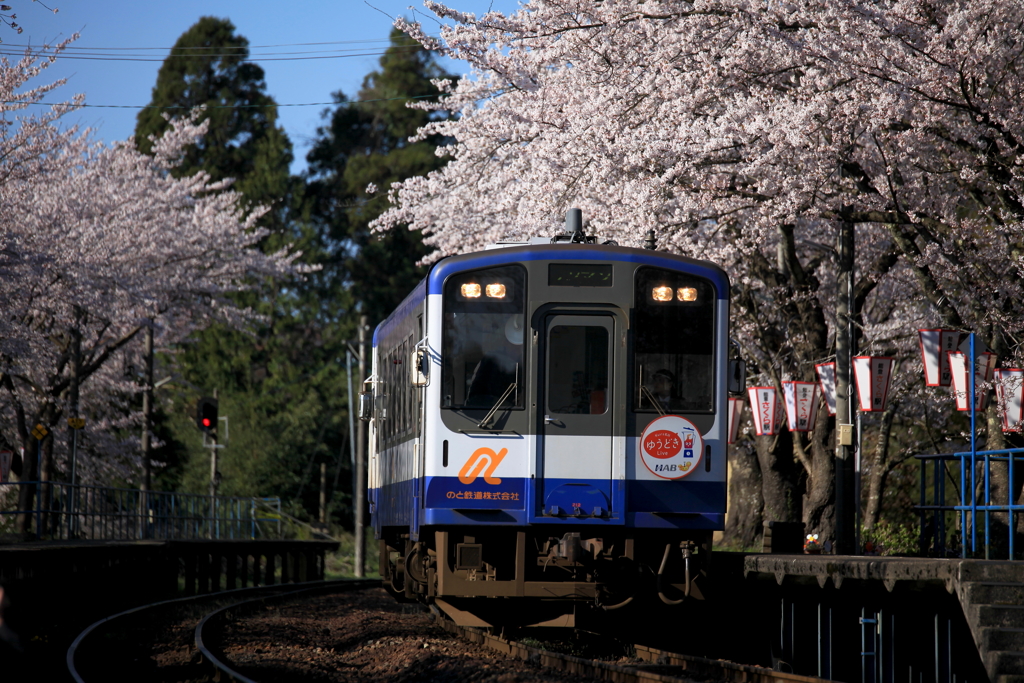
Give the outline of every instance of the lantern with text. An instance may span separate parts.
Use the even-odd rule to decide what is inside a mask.
[[[960,350],[948,354],[951,369],[953,389],[958,411],[970,411],[970,403],[968,397],[970,393],[970,388],[968,372],[969,356]],[[994,353],[988,352],[977,354],[976,361],[975,388],[975,411],[984,410],[987,406],[989,393],[984,383],[992,380],[997,359]]]
[[[769,436],[776,435],[779,429],[781,408],[778,396],[774,387],[753,387],[748,389],[756,435],[761,436]]]
[[[948,354],[956,350],[961,335],[959,331],[941,329],[927,330],[921,329],[919,334],[926,384],[928,386],[950,386],[952,379]]]
[[[727,444],[735,443],[737,439],[743,411],[743,399],[735,397],[728,397],[728,433]]]
[[[889,357],[858,356],[853,359],[853,367],[859,398],[860,410],[864,412],[880,412],[886,409],[894,359]]]
[[[788,427],[790,431],[799,432],[808,432],[813,430],[818,406],[817,384],[812,382],[784,381],[782,385],[786,409]]]
[[[996,393],[1002,420],[1002,431],[1007,433],[1024,431],[1024,387],[1024,369],[999,369],[994,371]]]
[[[836,415],[836,363],[834,362],[814,365],[817,374],[822,394],[825,399],[827,409],[830,416]]]

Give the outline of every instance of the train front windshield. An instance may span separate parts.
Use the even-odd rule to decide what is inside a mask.
[[[642,267],[636,273],[634,346],[635,350],[635,382],[634,409],[643,412],[684,413],[709,413],[714,411],[714,392],[715,290],[709,282],[686,274],[650,267]]]
[[[504,396],[501,406],[523,408],[526,394],[524,384],[526,323],[525,318],[525,270],[519,266],[507,266],[457,274],[446,281],[444,291],[443,385],[442,404],[444,408],[489,410]]]

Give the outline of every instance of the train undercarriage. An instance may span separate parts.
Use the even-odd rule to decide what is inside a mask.
[[[386,589],[397,597],[436,605],[460,625],[484,627],[505,626],[579,626],[578,619],[584,614],[620,610],[643,601],[678,606],[689,600],[703,600],[711,549],[711,532],[690,530],[584,529],[569,526],[542,528],[423,528],[418,542],[397,531],[379,540],[379,568]]]

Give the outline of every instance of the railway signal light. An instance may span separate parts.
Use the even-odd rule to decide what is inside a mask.
[[[218,403],[217,399],[209,397],[203,397],[198,401],[196,418],[198,427],[203,431],[208,433],[216,429],[218,418]]]

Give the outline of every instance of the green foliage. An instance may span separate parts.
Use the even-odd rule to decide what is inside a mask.
[[[348,485],[347,430],[345,378],[342,362],[347,329],[334,324],[350,301],[345,293],[315,277],[266,284],[255,293],[238,299],[265,317],[251,329],[239,331],[219,324],[196,335],[191,343],[160,359],[164,370],[180,377],[157,419],[156,433],[164,444],[153,456],[167,465],[156,477],[160,488],[207,493],[210,474],[210,453],[194,423],[195,402],[200,396],[218,393],[221,417],[227,417],[229,438],[218,452],[221,495],[281,496],[309,509],[317,509],[319,462],[328,462],[331,479]],[[302,251],[302,261],[315,266],[326,260],[319,235],[304,218],[302,180],[289,175],[292,145],[276,121],[276,102],[266,93],[263,70],[248,61],[248,42],[227,19],[202,18],[179,38],[159,73],[152,100],[154,107],[139,114],[136,136],[141,149],[150,150],[149,136],[160,134],[167,126],[164,111],[180,116],[199,104],[207,106],[200,119],[208,121],[208,134],[189,150],[176,174],[185,175],[205,171],[215,179],[235,178],[233,188],[242,193],[245,207],[268,206],[272,208],[258,223],[272,232],[261,245],[268,252],[289,244]],[[351,496],[334,496],[346,504]],[[333,508],[347,514],[343,504]],[[223,422],[219,438],[225,442]]]
[[[435,63],[432,56],[398,30],[391,31],[391,45],[381,59],[381,69],[366,76],[355,105],[341,91],[334,94],[338,107],[325,113],[326,124],[317,129],[317,138],[309,154],[308,198],[311,216],[320,228],[338,266],[355,291],[359,292],[359,310],[374,324],[382,320],[421,279],[425,271],[414,264],[427,254],[419,234],[397,229],[382,236],[370,234],[369,224],[386,209],[386,193],[392,183],[439,168],[444,162],[434,155],[440,140],[432,139],[411,143],[407,139],[432,118],[430,113],[407,107],[408,99],[439,94],[431,79],[448,76]],[[373,183],[379,191],[371,196],[366,190]]]
[[[915,527],[901,524],[891,524],[883,519],[870,530],[861,527],[861,542],[866,549],[870,543],[876,553],[884,556],[909,555],[919,555],[919,532]]]
[[[325,579],[332,580],[342,578],[351,578],[355,576],[354,567],[355,544],[354,533],[346,531],[339,531],[333,536],[339,540],[339,551],[327,555],[325,559]],[[368,528],[365,535],[367,542],[365,557],[366,566],[364,576],[368,578],[373,578],[379,576],[379,555],[377,551],[372,528]]]
[[[309,519],[318,508],[320,463],[327,463],[333,522],[351,526],[351,486],[345,353],[359,313],[366,313],[375,325],[413,288],[424,272],[413,264],[425,254],[419,235],[400,230],[379,239],[369,233],[369,223],[382,212],[389,184],[437,168],[441,162],[433,155],[438,140],[406,141],[431,115],[405,106],[410,97],[438,94],[429,79],[444,76],[429,54],[396,31],[377,71],[367,75],[356,106],[349,106],[343,93],[335,96],[339,106],[327,113],[309,157],[310,172],[306,179],[288,176],[292,145],[276,123],[276,104],[266,92],[262,69],[246,61],[249,43],[228,20],[204,17],[180,37],[158,76],[151,103],[180,116],[196,105],[207,105],[202,117],[210,123],[206,138],[190,148],[179,173],[208,172],[214,179],[235,178],[234,188],[242,192],[246,206],[269,205],[273,209],[259,223],[273,232],[261,246],[269,252],[289,243],[302,252],[301,261],[318,268],[301,280],[269,284],[241,301],[265,317],[257,326],[241,331],[217,324],[161,358],[157,375],[176,374],[180,379],[161,391],[164,398],[155,428],[162,445],[152,457],[165,465],[156,478],[158,487],[206,494],[210,478],[210,453],[193,421],[197,398],[217,391],[220,416],[229,419],[229,437],[218,451],[219,494],[241,496],[281,496],[288,514]],[[148,109],[139,114],[136,139],[143,150],[151,149],[147,138],[167,128],[162,109]],[[382,189],[376,196],[365,193],[370,182]]]

